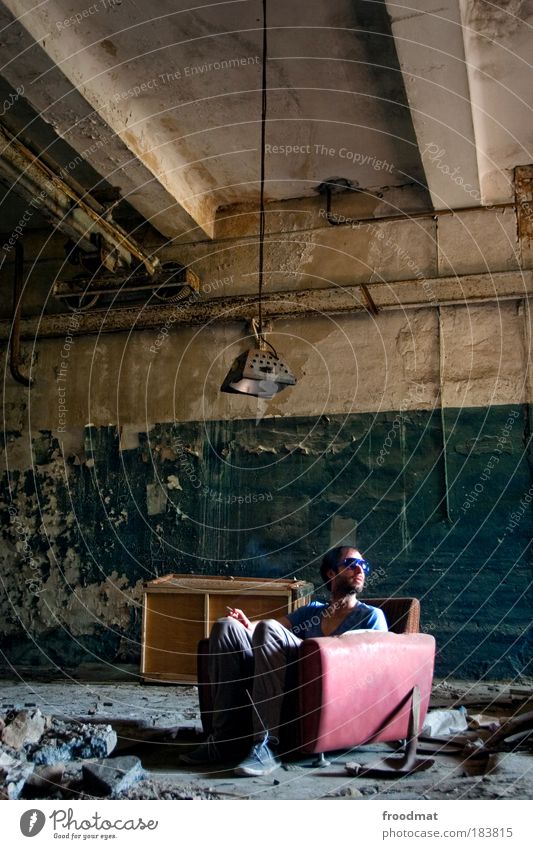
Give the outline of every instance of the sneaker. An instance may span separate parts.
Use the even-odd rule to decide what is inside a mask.
[[[274,753],[268,745],[269,738],[267,734],[262,741],[254,743],[248,757],[243,760],[234,770],[236,775],[249,776],[260,776],[267,775],[275,770],[281,765]]]
[[[215,741],[213,735],[211,735],[191,752],[179,756],[181,761],[191,765],[202,765],[222,762],[224,759],[220,748]]]

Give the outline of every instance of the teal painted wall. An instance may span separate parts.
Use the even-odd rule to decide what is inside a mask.
[[[6,660],[15,665],[76,665],[82,662],[138,662],[140,618],[138,605],[132,605],[128,622],[116,625],[104,599],[86,633],[74,635],[67,602],[72,581],[53,616],[41,617],[42,591],[54,570],[63,569],[63,558],[76,562],[80,587],[102,584],[111,573],[126,576],[124,589],[170,571],[305,578],[319,585],[318,559],[329,546],[333,517],[357,523],[357,543],[375,566],[366,595],[416,595],[422,600],[422,628],[436,635],[438,646],[437,673],[460,677],[506,678],[533,673],[532,588],[533,486],[529,407],[518,405],[394,413],[368,414],[159,425],[139,437],[138,447],[120,451],[116,427],[85,429],[85,456],[67,457],[63,467],[59,444],[45,431],[33,440],[33,469],[7,473],[2,480],[2,506],[5,550],[2,611],[7,623],[1,645]],[[34,608],[31,627],[18,625],[21,608]],[[3,447],[9,459],[10,445],[22,436],[12,433]],[[30,548],[15,551],[17,538]],[[58,560],[50,556],[50,539]]]

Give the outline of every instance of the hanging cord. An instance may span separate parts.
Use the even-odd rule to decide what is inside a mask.
[[[264,265],[265,208],[264,199],[265,167],[266,116],[267,112],[267,74],[266,70],[267,54],[267,0],[262,0],[263,12],[262,79],[261,135],[260,193],[259,243],[259,269],[258,292],[259,296],[258,313],[258,332],[260,343],[264,342],[263,333],[262,300]]]

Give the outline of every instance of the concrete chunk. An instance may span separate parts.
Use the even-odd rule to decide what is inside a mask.
[[[125,790],[145,776],[140,759],[134,756],[124,756],[111,759],[102,759],[95,762],[84,764],[82,768],[84,787],[86,791],[94,795],[107,796],[121,792]]]
[[[34,765],[26,761],[13,757],[6,752],[0,752],[0,799],[18,799],[27,780],[33,771]]]
[[[18,751],[26,744],[30,744],[39,742],[45,729],[45,718],[42,714],[39,709],[32,711],[19,711],[10,722],[6,724],[2,731],[2,741],[5,745]]]
[[[117,734],[110,725],[102,725],[82,724],[75,722],[65,722],[53,720],[51,727],[42,738],[38,746],[33,746],[28,753],[28,758],[37,764],[48,765],[79,759],[98,758],[105,758],[109,756],[117,744]]]

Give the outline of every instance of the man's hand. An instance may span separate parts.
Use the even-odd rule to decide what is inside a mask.
[[[253,625],[243,611],[237,608],[227,607],[227,616],[234,619],[244,626],[246,629],[253,630]]]

